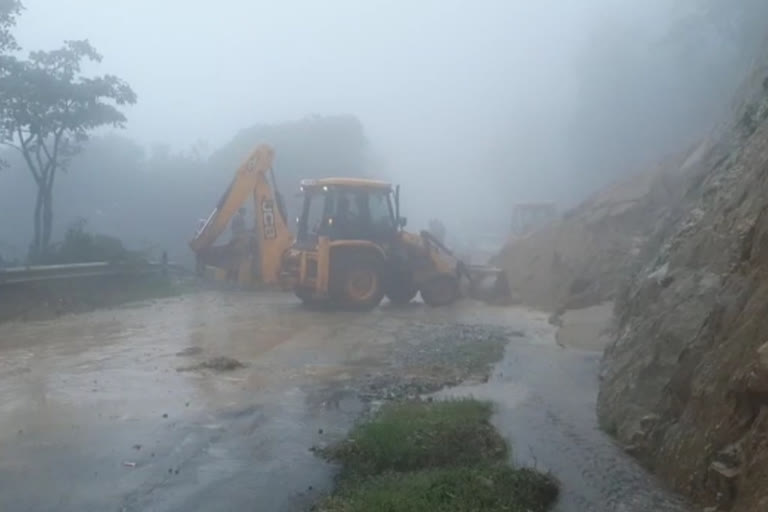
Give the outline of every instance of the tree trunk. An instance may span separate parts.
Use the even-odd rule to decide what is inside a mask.
[[[49,188],[44,194],[44,198],[42,212],[42,234],[40,242],[41,242],[41,255],[47,255],[49,249],[52,232],[52,227],[53,211],[52,207],[53,203],[51,189]]]
[[[38,187],[33,220],[33,240],[31,244],[29,258],[31,263],[37,263],[40,261],[42,254],[42,248],[41,244],[42,240],[42,215],[44,199],[43,190]]]

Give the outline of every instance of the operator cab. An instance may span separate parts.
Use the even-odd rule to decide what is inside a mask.
[[[317,180],[302,180],[301,187],[304,197],[303,209],[298,221],[297,244],[304,247],[314,246],[320,236],[326,236],[332,240],[366,240],[383,242],[391,240],[404,221],[398,221],[397,193],[389,183],[375,180],[347,178],[326,178]]]

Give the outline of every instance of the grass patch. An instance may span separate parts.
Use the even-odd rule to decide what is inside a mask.
[[[326,456],[343,464],[343,478],[358,477],[390,471],[402,471],[453,466],[463,466],[504,460],[508,452],[507,444],[489,422],[493,406],[488,402],[472,400],[453,400],[436,402],[414,401],[385,404],[371,421],[356,426],[346,440],[325,450]]]
[[[489,422],[493,407],[489,402],[464,399],[437,402],[414,401],[386,404],[370,420],[355,427],[344,441],[323,451],[325,456],[342,464],[337,491],[314,508],[321,512],[446,512],[471,511],[544,512],[553,504],[557,496],[557,486],[552,478],[530,469],[514,469],[505,464],[509,450],[507,444]]]
[[[466,467],[428,470],[410,473],[389,473],[366,480],[356,485],[345,486],[335,495],[326,500],[316,509],[320,512],[473,512],[495,511],[516,512],[544,512],[553,504],[557,496],[557,487],[549,477],[528,469],[515,469],[503,466],[489,467]]]
[[[470,375],[488,375],[494,364],[503,358],[505,348],[508,342],[507,338],[486,338],[469,345],[460,345],[457,349],[457,358],[462,361],[464,366]]]
[[[150,275],[152,276],[142,276],[124,281],[121,286],[118,292],[114,292],[114,303],[118,304],[121,303],[160,298],[165,298],[179,295],[184,292],[183,287],[169,278],[160,276]]]

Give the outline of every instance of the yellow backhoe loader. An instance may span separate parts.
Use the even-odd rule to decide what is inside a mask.
[[[477,296],[484,288],[486,300],[507,296],[509,292],[503,273],[490,267],[470,267],[459,260],[438,240],[426,231],[416,234],[405,231],[406,219],[400,216],[399,188],[382,181],[354,178],[330,178],[301,181],[303,207],[298,220],[298,231],[295,236],[289,230],[284,207],[275,185],[272,170],[274,153],[271,147],[261,144],[238,170],[232,182],[214,210],[189,244],[196,255],[200,271],[212,265],[221,277],[228,277],[244,285],[259,283],[277,285],[292,291],[305,303],[326,303],[346,309],[367,310],[376,307],[385,295],[394,304],[408,303],[420,292],[424,302],[434,307],[452,303],[468,290]],[[249,196],[253,197],[254,229],[224,245],[214,246],[215,241],[226,229],[229,222]]]

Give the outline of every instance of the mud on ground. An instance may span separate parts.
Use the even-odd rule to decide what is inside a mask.
[[[0,510],[125,511],[189,512],[219,510],[224,502],[232,510],[296,511],[308,506],[333,487],[334,469],[309,449],[343,439],[355,422],[382,400],[424,393],[465,380],[498,390],[504,429],[513,433],[508,439],[533,449],[563,480],[564,497],[580,497],[563,504],[563,512],[600,511],[606,482],[616,482],[615,474],[631,475],[632,487],[623,479],[611,488],[611,500],[621,500],[652,488],[654,483],[635,478],[637,470],[607,438],[597,431],[593,413],[596,381],[596,355],[558,348],[547,314],[515,309],[487,307],[468,301],[445,308],[429,308],[420,303],[404,309],[384,306],[366,314],[304,311],[290,295],[229,292],[206,292],[38,322],[0,324],[0,476]],[[176,368],[203,365],[218,357],[230,358],[246,366],[225,371],[203,368],[180,372]],[[588,466],[590,478],[583,477],[583,462],[594,452],[602,455]],[[486,385],[490,367],[504,353],[500,369]],[[641,506],[625,510],[645,512]]]

